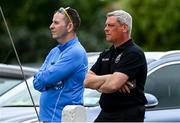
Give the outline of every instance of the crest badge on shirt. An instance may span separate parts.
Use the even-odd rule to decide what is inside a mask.
[[[115,60],[115,63],[118,63],[120,60],[122,53],[118,55]]]

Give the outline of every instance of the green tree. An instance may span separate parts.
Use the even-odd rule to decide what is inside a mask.
[[[180,0],[126,0],[124,8],[126,9],[132,14],[133,18],[133,36],[136,41],[147,50],[150,51],[155,50],[159,50],[163,51],[170,50],[180,49],[180,35],[179,37],[180,31],[180,13],[179,15],[180,7]]]
[[[13,1],[9,0],[1,0],[0,4],[2,8],[13,38],[18,53],[22,62],[29,62],[42,61],[43,58],[47,53],[50,48],[54,46],[55,42],[52,43],[52,39],[50,38],[50,34],[48,28],[48,26],[51,22],[51,17],[56,8],[58,8],[57,2],[49,0],[40,0],[36,1],[28,0],[24,1],[24,0]],[[3,21],[0,21],[0,43],[3,45],[0,45],[0,62],[5,63],[17,63],[16,60],[14,52],[7,33],[5,25]]]
[[[22,62],[42,62],[49,51],[53,47],[57,44],[56,41],[52,40],[48,27],[51,24],[53,12],[62,6],[66,7],[69,6],[77,9],[81,17],[82,23],[78,34],[80,39],[82,43],[85,47],[87,51],[99,51],[103,49],[108,46],[104,39],[104,34],[103,30],[105,18],[106,11],[109,7],[111,3],[117,1],[115,0],[111,1],[107,0],[39,0],[35,1],[31,0],[20,0],[16,1],[8,0],[1,0],[0,3],[1,7],[2,7],[14,41],[16,47],[19,55]],[[16,61],[15,55],[12,49],[9,38],[7,34],[5,26],[3,21],[0,21],[0,43],[3,45],[0,45],[0,62],[7,63],[17,62]]]

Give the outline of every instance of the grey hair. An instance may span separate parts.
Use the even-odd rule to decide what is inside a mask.
[[[126,24],[128,27],[129,36],[131,36],[132,24],[132,19],[131,15],[123,10],[118,10],[111,12],[107,13],[107,17],[110,16],[116,16],[118,20],[121,24]]]

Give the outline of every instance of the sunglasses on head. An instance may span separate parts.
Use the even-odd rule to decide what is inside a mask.
[[[68,15],[67,10],[71,7],[64,8],[62,7],[58,10],[61,14],[63,12],[68,18],[71,23],[72,23],[72,21],[69,14]]]

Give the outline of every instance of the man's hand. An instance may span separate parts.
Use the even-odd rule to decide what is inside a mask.
[[[103,77],[105,82],[100,87],[98,90],[101,92],[106,93],[112,93],[117,91],[127,82],[128,78],[129,77],[125,74],[120,72],[115,72],[112,74],[108,74],[101,76]]]
[[[122,88],[118,91],[121,93],[130,93],[130,89],[132,89],[136,86],[134,84],[136,83],[128,81],[121,87]]]

